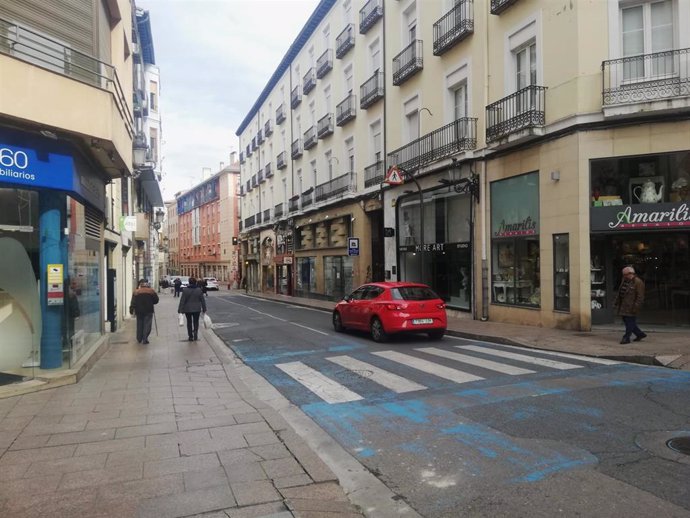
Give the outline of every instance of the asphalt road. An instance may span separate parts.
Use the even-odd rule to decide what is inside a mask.
[[[573,355],[552,354],[450,337],[432,342],[424,335],[396,338],[386,344],[376,344],[364,333],[334,333],[329,313],[240,295],[211,294],[207,300],[216,333],[244,362],[273,385],[423,517],[491,516],[500,517],[606,516],[611,517],[690,517],[690,456],[677,453],[666,446],[667,439],[690,434],[690,372],[590,359]]]

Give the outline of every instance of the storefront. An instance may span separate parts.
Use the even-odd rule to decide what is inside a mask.
[[[616,316],[613,306],[623,267],[633,266],[646,285],[645,303],[639,316],[641,324],[690,326],[690,151],[594,160],[590,161],[591,199],[590,218],[591,240],[590,272],[592,324],[614,323]]]
[[[469,311],[472,306],[472,206],[470,194],[458,193],[450,187],[440,187],[422,193],[423,210],[420,210],[420,196],[416,193],[398,198],[396,205],[397,237],[400,272],[399,279],[404,281],[422,282],[430,286],[447,304],[449,308]]]
[[[69,367],[81,358],[103,335],[104,266],[103,253],[103,209],[105,205],[105,183],[76,150],[63,142],[0,128],[0,276],[0,334],[3,344],[0,350],[0,372],[25,377],[33,377],[33,368],[51,369]]]

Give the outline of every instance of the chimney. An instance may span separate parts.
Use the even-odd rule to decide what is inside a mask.
[[[202,168],[202,181],[206,180],[206,179],[210,178],[211,174],[211,168]]]

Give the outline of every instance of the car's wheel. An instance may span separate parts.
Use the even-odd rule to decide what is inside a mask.
[[[385,330],[382,323],[378,317],[374,317],[371,322],[370,327],[371,335],[374,341],[379,343],[388,341],[388,335]]]
[[[333,314],[332,319],[334,330],[337,332],[343,332],[345,328],[342,324],[341,316],[339,312],[335,311]]]
[[[442,330],[434,330],[436,331],[431,331],[427,334],[431,340],[438,340],[442,339],[446,331]]]

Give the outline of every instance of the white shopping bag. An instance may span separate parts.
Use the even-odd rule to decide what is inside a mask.
[[[183,313],[179,313],[178,316],[178,325],[180,326],[184,326],[185,324],[185,316]]]
[[[209,316],[205,313],[203,314],[203,318],[204,328],[207,329],[208,329],[212,327],[212,322]]]

